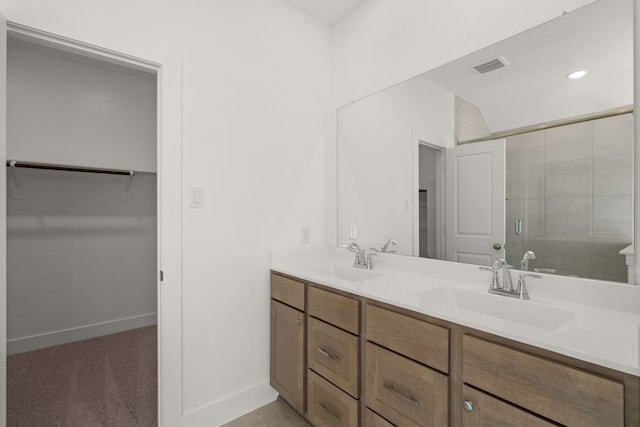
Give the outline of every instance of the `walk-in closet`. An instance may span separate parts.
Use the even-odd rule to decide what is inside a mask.
[[[155,426],[157,422],[157,289],[158,278],[157,161],[157,76],[153,73],[20,37],[9,37],[7,59],[7,426]]]

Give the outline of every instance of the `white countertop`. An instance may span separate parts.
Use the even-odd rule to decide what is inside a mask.
[[[479,270],[478,266],[388,254],[380,254],[373,258],[374,268],[367,280],[342,279],[345,275],[335,273],[336,268],[348,275],[353,272],[353,254],[335,247],[312,247],[308,248],[271,251],[271,269],[330,287],[528,344],[640,377],[639,351],[640,347],[640,286],[573,278],[543,274],[543,279],[526,278],[530,300],[523,301],[503,296],[487,294],[492,273]],[[516,287],[519,271],[512,271],[512,282]],[[481,309],[484,303],[491,307],[491,311]],[[553,322],[557,314],[559,326]]]

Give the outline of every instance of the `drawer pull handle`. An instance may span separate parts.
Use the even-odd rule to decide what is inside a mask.
[[[298,325],[302,325],[303,323],[304,322],[300,319],[296,319],[296,324]]]
[[[317,350],[319,353],[328,358],[334,360],[340,360],[340,356],[339,355],[330,353],[324,349],[320,347],[318,347]]]
[[[465,411],[470,412],[472,412],[473,408],[473,402],[469,400],[465,400],[463,403],[463,407]]]
[[[323,403],[320,403],[319,406],[322,410],[328,414],[335,422],[340,422],[340,417],[332,412],[329,408],[327,404]]]
[[[419,406],[419,402],[412,396],[408,396],[396,389],[393,384],[387,383],[386,382],[383,386],[384,388],[402,399],[415,406]]]

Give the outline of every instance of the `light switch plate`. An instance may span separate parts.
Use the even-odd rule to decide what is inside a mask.
[[[303,226],[302,228],[301,226],[301,244],[310,244],[311,240],[311,234],[310,236],[311,227],[307,226]]]
[[[204,208],[205,204],[205,189],[201,187],[191,187],[189,194],[190,208]]]

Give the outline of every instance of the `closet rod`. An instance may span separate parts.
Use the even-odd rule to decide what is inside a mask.
[[[110,169],[94,168],[62,165],[16,161],[7,160],[6,165],[10,167],[14,167],[36,169],[41,169],[65,171],[97,173],[103,174],[120,175],[131,176],[135,175],[135,172],[131,170],[124,170]]]

